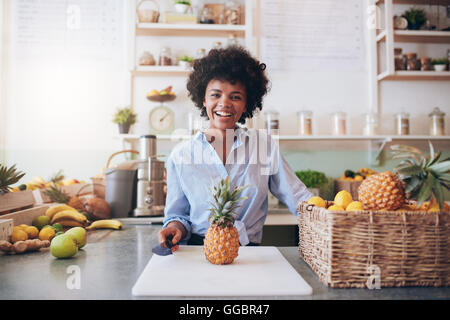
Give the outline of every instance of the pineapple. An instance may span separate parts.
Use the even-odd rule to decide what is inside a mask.
[[[12,187],[10,186],[18,182],[25,174],[25,173],[16,171],[15,165],[14,165],[9,168],[7,166],[0,164],[0,195],[5,194],[11,191]]]
[[[395,145],[390,147],[394,155],[393,159],[405,159],[394,169],[398,174],[400,179],[404,181],[406,185],[405,191],[408,198],[418,201],[417,207],[421,207],[424,202],[430,201],[430,208],[432,207],[431,203],[435,203],[435,207],[438,206],[441,211],[444,207],[444,188],[450,191],[450,158],[439,161],[442,152],[435,153],[434,148],[429,141],[429,154],[425,155],[418,149],[409,146],[401,145]]]
[[[228,176],[226,179],[222,179],[218,185],[214,187],[212,191],[214,200],[212,203],[211,214],[209,221],[211,225],[206,232],[204,242],[204,252],[207,260],[214,264],[231,264],[238,255],[239,245],[239,235],[234,223],[237,214],[233,211],[238,207],[236,203],[241,200],[248,198],[246,197],[239,197],[240,193],[248,186],[240,187],[235,187],[233,191],[230,191],[230,181]]]
[[[389,171],[385,171],[385,172],[374,174],[370,176],[362,182],[358,189],[358,194],[359,200],[362,204],[365,210],[395,210],[403,206],[405,202],[404,184],[397,175]]]
[[[52,185],[48,190],[44,191],[44,194],[48,196],[52,202],[61,203],[67,204],[67,205],[76,209],[79,211],[86,211],[86,210],[83,203],[79,197],[75,196],[70,196],[55,185]]]

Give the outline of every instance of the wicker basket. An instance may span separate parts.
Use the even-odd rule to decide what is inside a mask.
[[[419,211],[397,212],[392,211],[384,212],[376,211],[334,212],[302,202],[298,205],[299,243],[299,255],[307,262],[323,283],[333,288],[368,287],[373,279],[374,271],[377,269],[380,287],[427,286],[450,286],[450,212],[430,213]],[[327,200],[327,207],[333,203]]]
[[[159,19],[160,14],[159,10],[159,6],[157,2],[153,0],[143,0],[138,3],[136,10],[138,18],[139,23],[157,23]],[[150,9],[140,9],[141,5],[145,2],[151,2],[156,8],[156,10]]]

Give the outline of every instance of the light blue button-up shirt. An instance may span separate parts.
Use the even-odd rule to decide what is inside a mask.
[[[268,209],[268,190],[287,206],[290,212],[297,216],[298,203],[313,196],[306,187],[298,178],[280,152],[278,142],[264,130],[240,128],[234,131],[234,143],[224,165],[214,148],[207,139],[204,133],[199,131],[188,141],[182,142],[175,146],[166,162],[167,178],[167,191],[164,222],[163,227],[175,220],[181,222],[188,232],[186,236],[180,243],[184,245],[193,233],[204,236],[210,224],[208,220],[213,199],[211,192],[211,188],[229,175],[231,187],[249,185],[242,191],[241,196],[249,198],[239,203],[240,207],[235,210],[237,217],[235,224],[238,230],[241,246],[249,242],[260,243],[262,239],[262,232]]]

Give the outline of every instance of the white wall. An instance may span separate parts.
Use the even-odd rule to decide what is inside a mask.
[[[8,80],[8,104],[6,109],[7,119],[1,124],[5,134],[6,163],[10,164],[17,163],[19,168],[27,173],[26,179],[39,175],[46,178],[59,169],[63,169],[67,176],[82,179],[87,179],[99,172],[111,153],[122,148],[115,136],[119,129],[110,121],[115,108],[128,102],[129,78],[125,62],[117,64],[112,68],[99,67],[94,64],[67,65],[62,58],[51,61],[30,60],[28,64],[15,65]],[[301,109],[313,109],[315,116],[315,133],[320,134],[329,134],[329,114],[337,110],[347,111],[349,118],[350,134],[360,134],[362,129],[362,113],[369,111],[368,68],[351,72],[285,72],[273,71],[267,69],[273,87],[265,101],[265,109],[278,109],[281,117],[281,134],[296,134],[296,112]],[[383,82],[381,91],[382,133],[393,133],[392,115],[405,107],[411,114],[412,134],[427,134],[427,115],[436,105],[446,112],[447,136],[450,131],[450,82],[423,82]],[[145,98],[145,93],[152,89],[161,89],[171,84],[178,98],[169,105],[175,113],[175,124],[177,128],[187,128],[187,114],[193,107],[186,93],[186,78],[182,76],[162,76],[158,77],[140,77],[136,79],[134,96],[135,108],[138,113],[138,122],[132,129],[132,133],[143,134],[148,132],[149,112],[156,105]],[[146,43],[145,39],[137,43],[137,56],[145,47],[157,54],[161,45],[170,41],[175,54],[196,53],[193,49],[200,46],[208,48],[216,39],[210,38],[193,39],[165,38]],[[427,52],[437,56],[442,55],[443,46],[427,45]],[[123,39],[123,45],[126,50],[129,40]]]

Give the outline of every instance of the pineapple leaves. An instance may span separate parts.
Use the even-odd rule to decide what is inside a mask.
[[[431,174],[429,174],[426,179],[418,195],[418,202],[417,206],[420,206],[421,204],[429,199],[432,193],[432,189],[433,185],[435,182],[436,178]]]
[[[444,207],[444,191],[441,185],[442,184],[437,183],[433,185],[432,190],[433,194],[437,201],[439,205],[440,210],[442,210]]]
[[[0,194],[9,192],[9,187],[14,184],[18,182],[25,174],[25,173],[16,171],[16,166],[15,164],[8,168],[7,166],[3,165],[0,164]]]
[[[443,162],[436,163],[430,166],[429,169],[431,169],[434,173],[438,174],[449,173],[450,171],[450,161],[441,161]]]

